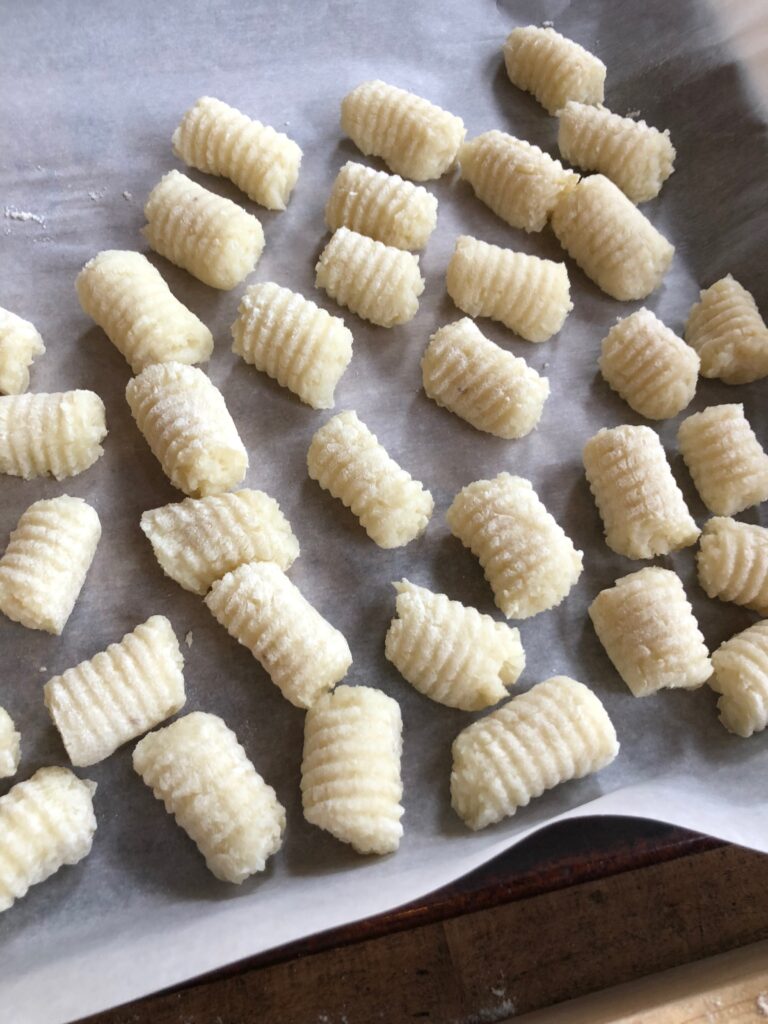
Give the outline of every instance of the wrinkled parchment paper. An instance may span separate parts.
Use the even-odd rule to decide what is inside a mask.
[[[243,288],[220,294],[153,255],[173,291],[211,326],[217,340],[209,374],[222,390],[251,455],[248,483],[277,497],[299,536],[302,552],[290,575],[311,601],[349,638],[355,660],[347,681],[378,686],[401,701],[404,717],[405,838],[397,856],[367,860],[303,821],[298,798],[303,714],[285,702],[252,657],[219,627],[200,600],[164,577],[138,527],[141,511],[183,497],[169,485],[132,421],[123,397],[128,365],[79,309],[72,282],[82,264],[100,248],[146,248],[140,235],[143,199],[162,173],[175,166],[169,138],[183,111],[201,94],[216,95],[294,137],[305,151],[301,176],[287,213],[262,212],[225,181],[190,172],[193,178],[255,211],[265,226],[267,249],[251,281],[276,280],[339,312],[313,285],[313,265],[325,238],[323,206],[335,173],[347,158],[363,159],[338,129],[339,100],[361,80],[378,76],[424,95],[464,118],[470,135],[498,127],[556,152],[556,121],[506,79],[499,48],[512,26],[546,20],[599,54],[609,67],[606,103],[620,113],[637,110],[652,124],[672,129],[679,168],[646,212],[678,248],[673,268],[647,305],[678,332],[699,288],[732,271],[766,307],[766,137],[757,92],[728,45],[729,23],[695,0],[491,2],[483,0],[269,3],[212,3],[33,0],[2,5],[0,40],[0,304],[34,321],[49,349],[32,371],[33,390],[93,388],[105,399],[109,429],[104,458],[69,482],[0,480],[0,533],[4,538],[33,499],[65,493],[84,496],[98,508],[105,531],[82,595],[60,640],[0,620],[3,657],[0,697],[23,731],[22,779],[44,764],[67,762],[62,746],[42,706],[42,685],[49,676],[91,656],[153,613],[167,614],[185,645],[188,709],[206,709],[224,716],[288,809],[287,842],[264,874],[235,889],[211,878],[195,848],[130,769],[130,747],[83,774],[96,780],[99,827],[91,857],[42,885],[0,918],[0,1017],[4,1024],[58,1024],[177,982],[244,956],[408,901],[456,878],[556,817],[614,813],[655,817],[768,851],[768,735],[735,739],[718,724],[712,691],[666,692],[641,701],[632,698],[603,653],[585,614],[591,598],[617,577],[641,567],[606,548],[579,461],[583,441],[601,426],[641,422],[596,373],[598,345],[615,318],[638,307],[609,300],[569,261],[575,307],[559,337],[539,347],[485,320],[487,335],[550,376],[552,390],[539,430],[519,443],[483,435],[424,398],[418,362],[431,332],[460,315],[445,294],[443,271],[460,232],[547,257],[563,258],[551,232],[528,236],[503,224],[451,175],[429,186],[439,198],[439,226],[421,260],[428,286],[412,323],[386,332],[347,315],[355,340],[355,357],[337,392],[337,409],[355,408],[397,460],[433,491],[437,509],[426,536],[402,550],[383,552],[369,541],[350,513],[306,477],[305,455],[312,434],[325,418],[231,355],[229,330]],[[584,575],[563,605],[520,625],[528,661],[520,689],[560,672],[593,685],[617,724],[622,756],[597,777],[563,786],[497,827],[471,835],[449,809],[450,742],[472,716],[436,705],[412,691],[383,657],[383,638],[395,604],[390,582],[405,576],[500,617],[476,560],[446,530],[444,512],[460,486],[506,469],[530,478],[544,502],[586,554]],[[753,621],[752,613],[707,599],[696,584],[692,548],[661,561],[681,574],[712,647]],[[766,442],[765,383],[736,389],[703,380],[689,412],[715,402],[740,400]],[[699,522],[707,515],[675,450],[676,420],[659,426],[677,477]],[[766,514],[752,510],[740,518],[754,523]]]

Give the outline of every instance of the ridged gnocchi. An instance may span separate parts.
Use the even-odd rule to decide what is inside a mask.
[[[4,708],[0,706],[0,779],[8,778],[14,775],[18,769],[21,753],[20,736],[10,715]]]
[[[739,522],[731,518],[715,517],[707,521],[702,531],[697,559],[698,580],[708,596],[751,608],[763,616],[768,616],[768,528]]]
[[[29,368],[35,358],[45,352],[45,348],[42,337],[32,323],[5,309],[0,308],[0,393],[7,395],[20,395],[28,389],[30,377]]]
[[[714,673],[709,682],[710,687],[721,695],[717,703],[720,721],[729,732],[747,738],[768,726],[768,621],[760,621],[724,642],[712,654],[712,664]]]
[[[684,333],[685,340],[698,352],[701,362],[701,374],[707,378],[717,378],[728,384],[742,384],[768,377],[768,330],[752,294],[729,274],[701,292],[699,300],[690,311]]]
[[[519,88],[531,93],[552,116],[571,100],[598,105],[603,102],[606,65],[576,42],[563,36],[550,27],[538,27],[531,25],[514,29],[507,38],[503,50],[506,69],[510,81]]]
[[[98,395],[88,390],[74,390],[60,393],[36,393],[0,397],[0,473],[29,479],[49,475],[60,480],[82,473],[93,465],[103,454],[101,443],[107,433],[104,404]]]

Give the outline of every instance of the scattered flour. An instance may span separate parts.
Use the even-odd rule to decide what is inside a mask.
[[[132,194],[131,192],[126,190],[122,192],[122,196],[126,201],[130,201],[132,198]]]
[[[42,664],[39,668],[39,672],[44,673],[48,671],[47,666],[43,665]]]
[[[102,187],[101,189],[91,190],[88,193],[89,198],[93,201],[97,201],[101,199],[106,195],[107,189]]]
[[[756,998],[755,1004],[758,1014],[764,1017],[768,1017],[768,992],[760,992]]]
[[[188,648],[191,648],[193,643],[193,633],[191,630],[186,633],[185,638],[185,643]]]
[[[542,22],[542,27],[545,28],[553,28],[554,24],[552,20],[546,20]]]
[[[45,221],[44,217],[29,211],[20,210],[14,207],[5,206],[4,215],[7,219],[24,222],[33,222],[45,226]]]
[[[626,112],[625,116],[629,118],[635,119],[639,117],[641,112],[639,109],[634,109]]]

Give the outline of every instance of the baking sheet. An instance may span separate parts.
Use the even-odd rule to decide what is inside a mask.
[[[459,232],[559,260],[562,251],[549,231],[530,236],[505,226],[451,175],[429,186],[439,198],[439,226],[421,260],[427,284],[416,320],[387,332],[346,316],[355,338],[355,358],[337,390],[337,409],[355,408],[399,462],[433,491],[437,508],[425,538],[394,552],[375,548],[347,510],[306,477],[305,456],[312,433],[330,414],[314,412],[231,354],[229,330],[242,291],[217,293],[153,255],[173,291],[212,327],[217,343],[209,374],[224,394],[252,457],[247,483],[277,496],[302,544],[291,578],[350,642],[355,660],[347,682],[378,685],[401,702],[404,716],[405,839],[397,856],[367,860],[303,821],[298,795],[303,714],[285,702],[250,655],[220,628],[199,600],[164,577],[138,527],[141,511],[182,497],[167,482],[132,421],[122,394],[130,373],[123,359],[79,309],[72,282],[81,265],[100,248],[140,248],[143,199],[162,173],[176,165],[169,138],[182,112],[200,94],[216,95],[293,136],[305,151],[300,181],[286,213],[262,212],[226,182],[190,171],[190,176],[258,213],[268,241],[252,281],[276,280],[339,312],[313,285],[313,265],[324,240],[323,207],[334,175],[346,158],[363,159],[338,130],[339,99],[362,80],[376,76],[423,94],[464,118],[470,135],[499,127],[556,153],[556,121],[506,80],[499,48],[512,26],[547,20],[600,55],[608,66],[607,104],[621,113],[639,109],[651,124],[671,128],[679,165],[658,200],[642,207],[678,248],[673,268],[646,304],[678,331],[699,288],[731,270],[766,308],[766,133],[756,88],[728,48],[729,22],[694,0],[492,2],[393,0],[387,3],[205,3],[30,1],[0,5],[0,214],[0,304],[35,322],[49,349],[31,373],[33,390],[94,389],[105,399],[109,429],[105,456],[89,471],[69,481],[0,481],[0,536],[6,536],[31,501],[65,492],[87,498],[99,511],[105,531],[79,602],[60,640],[0,620],[3,667],[0,698],[22,729],[22,779],[44,764],[67,762],[41,702],[43,681],[104,647],[153,613],[168,614],[180,638],[186,636],[188,707],[222,714],[289,811],[286,843],[264,874],[235,889],[211,878],[196,850],[130,769],[130,748],[81,774],[96,779],[98,830],[90,858],[38,887],[0,919],[0,1015],[5,1024],[60,1024],[299,937],[393,907],[451,881],[557,817],[613,813],[655,817],[768,851],[767,735],[737,740],[718,725],[712,691],[666,692],[642,701],[632,698],[604,655],[585,614],[592,597],[617,577],[642,567],[607,550],[580,464],[582,442],[601,426],[642,422],[603,382],[595,368],[600,341],[613,321],[641,304],[611,301],[569,261],[575,307],[558,338],[532,346],[487,320],[480,324],[487,335],[550,376],[552,391],[538,431],[517,443],[486,437],[428,401],[420,391],[419,360],[431,332],[460,315],[445,294],[444,271]],[[505,469],[527,477],[585,555],[585,572],[563,606],[520,624],[528,662],[519,689],[561,672],[593,685],[619,728],[622,756],[600,775],[550,792],[511,820],[479,834],[469,834],[449,808],[450,741],[474,716],[436,705],[412,691],[383,657],[383,638],[395,604],[390,582],[405,576],[499,617],[477,562],[448,532],[443,514],[459,487]],[[696,584],[691,549],[658,561],[681,573],[711,647],[751,623],[752,613],[707,599]],[[765,442],[765,384],[734,388],[703,380],[689,413],[714,402],[742,401]],[[659,425],[680,484],[699,523],[707,516],[675,451],[676,419]],[[740,519],[765,522],[765,512],[752,510]]]

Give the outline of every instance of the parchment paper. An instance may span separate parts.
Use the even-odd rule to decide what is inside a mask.
[[[97,507],[105,532],[79,602],[60,640],[0,620],[3,661],[0,698],[22,729],[24,754],[19,778],[67,758],[41,703],[43,681],[115,641],[154,612],[168,615],[186,646],[187,710],[206,709],[224,716],[289,811],[286,844],[264,874],[235,889],[212,879],[195,848],[130,769],[130,747],[82,774],[97,780],[98,831],[90,858],[35,889],[0,919],[0,1018],[4,1024],[59,1024],[307,934],[393,907],[454,879],[557,817],[612,813],[655,817],[768,851],[768,735],[735,739],[718,724],[712,691],[666,692],[644,700],[633,699],[603,653],[585,614],[592,597],[616,578],[642,566],[609,552],[581,469],[581,444],[601,426],[641,422],[597,375],[599,342],[615,319],[639,306],[609,300],[568,260],[575,307],[559,337],[541,346],[528,345],[489,320],[480,324],[487,335],[550,376],[552,390],[539,430],[519,443],[481,434],[424,398],[418,362],[431,332],[460,315],[445,294],[444,271],[459,232],[548,257],[564,258],[550,231],[528,236],[505,226],[451,175],[429,186],[439,198],[439,226],[421,260],[428,285],[415,321],[387,332],[344,314],[355,336],[355,356],[337,392],[337,409],[355,408],[396,459],[432,490],[437,506],[426,537],[398,551],[384,552],[371,543],[350,513],[306,477],[305,456],[311,436],[325,418],[231,355],[229,330],[243,288],[218,293],[153,255],[173,291],[212,327],[217,341],[209,374],[221,388],[252,457],[247,483],[277,496],[300,538],[302,553],[290,575],[310,600],[349,638],[355,659],[347,681],[379,686],[401,702],[404,716],[405,839],[397,856],[367,860],[303,821],[298,794],[303,714],[285,702],[248,652],[227,636],[198,599],[163,576],[138,526],[141,511],[183,497],[170,486],[131,420],[123,395],[129,366],[79,309],[72,283],[81,265],[100,248],[146,248],[140,235],[142,201],[163,172],[175,166],[169,138],[183,111],[201,94],[215,95],[290,134],[305,150],[301,176],[287,213],[266,214],[225,181],[190,172],[193,178],[258,213],[268,242],[253,280],[276,280],[338,311],[313,285],[313,265],[325,238],[323,206],[335,173],[347,158],[363,159],[337,128],[340,97],[362,80],[378,76],[424,95],[464,118],[470,135],[500,127],[555,152],[556,121],[506,80],[499,48],[512,26],[547,20],[600,55],[609,67],[606,103],[620,113],[639,109],[651,124],[670,128],[678,152],[677,171],[645,212],[678,246],[673,268],[647,305],[678,332],[699,289],[730,271],[768,308],[765,265],[766,135],[755,92],[727,46],[728,26],[694,0],[491,2],[396,0],[381,3],[212,3],[31,0],[1,5],[0,207],[37,214],[45,223],[0,217],[0,303],[35,322],[49,347],[31,374],[33,390],[93,388],[105,399],[109,429],[105,456],[89,471],[66,482],[1,479],[0,533],[4,538],[33,499],[64,493],[84,496]],[[529,477],[547,506],[586,554],[584,575],[563,605],[520,625],[528,662],[519,690],[556,673],[567,673],[594,686],[616,723],[623,748],[619,760],[597,777],[560,787],[500,826],[471,835],[449,809],[450,741],[473,717],[432,703],[411,690],[383,657],[383,638],[395,604],[390,582],[405,576],[500,617],[476,560],[448,533],[443,514],[459,487],[505,469]],[[692,548],[661,561],[681,573],[708,641],[713,647],[754,620],[750,612],[709,600],[696,585]],[[715,402],[740,401],[765,442],[765,383],[736,389],[703,380],[689,412]],[[673,444],[677,420],[659,426],[686,498],[700,523],[706,516]],[[740,519],[766,521],[754,509]]]

